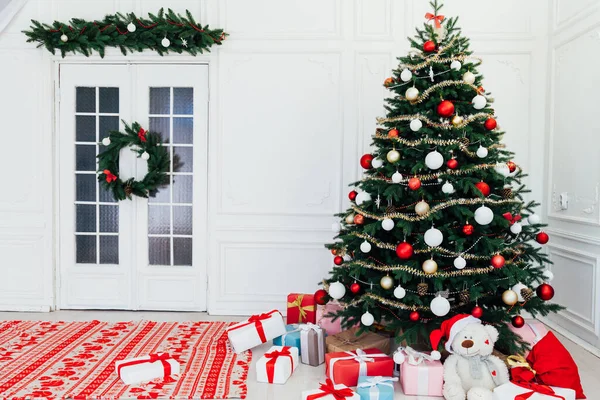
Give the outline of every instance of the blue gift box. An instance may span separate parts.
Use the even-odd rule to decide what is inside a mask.
[[[287,346],[299,348],[298,349],[300,355],[301,348],[300,333],[300,328],[298,324],[287,324],[286,327],[287,333],[274,339],[273,340],[273,346]]]
[[[359,376],[356,392],[359,395],[361,400],[394,400],[394,382],[398,380],[398,378],[377,376],[373,377],[365,376]]]

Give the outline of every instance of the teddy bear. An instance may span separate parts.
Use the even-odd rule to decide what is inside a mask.
[[[430,335],[430,341],[433,349],[432,356],[437,358],[440,356],[437,348],[442,340],[446,339],[445,348],[451,355],[444,361],[444,379],[443,394],[446,400],[492,400],[493,389],[509,381],[509,372],[504,362],[492,354],[495,343],[499,336],[498,330],[490,325],[483,325],[481,320],[468,314],[459,314],[443,322],[440,329],[434,330]]]

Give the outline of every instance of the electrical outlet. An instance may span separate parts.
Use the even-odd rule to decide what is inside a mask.
[[[567,210],[568,208],[568,193],[566,192],[564,192],[560,194],[560,209],[563,210]]]

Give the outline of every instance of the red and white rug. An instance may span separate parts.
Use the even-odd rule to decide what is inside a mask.
[[[248,370],[252,355],[248,352],[238,355],[234,353],[228,342],[225,329],[230,323],[218,322],[154,322],[150,321],[110,323],[96,321],[78,322],[0,321],[0,398],[9,399],[39,398],[106,399],[134,398],[143,399],[220,399],[245,398]],[[124,385],[115,372],[114,361],[159,352],[168,352],[181,364],[181,375],[164,381],[160,379],[145,384],[128,386]]]

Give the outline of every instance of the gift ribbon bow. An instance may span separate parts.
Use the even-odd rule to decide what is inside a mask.
[[[510,225],[512,225],[516,222],[517,222],[522,219],[521,215],[517,215],[513,216],[510,212],[507,212],[503,214],[503,216],[504,218],[509,221]]]
[[[236,325],[227,329],[229,330],[227,331],[236,330],[249,325],[254,324],[259,337],[262,343],[264,343],[267,341],[262,323],[262,321],[270,318],[275,313],[280,313],[276,309],[269,312],[257,315],[252,315],[246,322]]]
[[[105,174],[106,178],[106,182],[111,183],[109,182],[115,181],[117,180],[117,176],[113,174],[110,170],[106,169],[102,172]]]
[[[350,351],[343,352],[350,356],[342,357],[331,358],[329,364],[329,370],[330,378],[335,384],[334,377],[334,366],[337,361],[347,360],[351,360],[355,361],[359,363],[359,376],[367,376],[367,362],[375,362],[375,358],[388,357],[387,355],[382,353],[368,354],[361,349],[356,349],[355,352],[348,352]]]
[[[427,13],[426,12],[425,17],[428,21],[434,20],[436,29],[437,28],[441,28],[441,22],[446,18],[442,15],[435,15],[431,13]]]
[[[269,360],[266,364],[267,375],[269,383],[273,383],[274,378],[275,366],[278,358],[284,356],[289,357],[291,363],[292,371],[294,370],[293,358],[290,352],[290,346],[286,346],[279,350],[275,350],[271,352],[264,355]]]
[[[138,137],[142,142],[146,142],[147,141],[146,136],[147,131],[140,127],[140,128],[138,132]]]
[[[515,397],[514,400],[524,400],[528,399],[537,393],[563,400],[566,399],[562,396],[558,395],[550,386],[538,384],[530,382],[512,382],[513,384],[531,391],[526,393],[520,394]]]
[[[159,361],[162,363],[164,374],[163,378],[165,379],[170,377],[172,371],[171,364],[166,360],[173,359],[168,353],[163,353],[159,354],[150,354],[148,359],[137,360],[133,360],[128,362],[121,363],[118,367],[117,372],[120,377],[122,368],[130,366],[148,363],[153,363]]]
[[[372,387],[379,385],[390,386],[388,387],[393,387],[393,382],[398,381],[398,378],[394,377],[393,377],[374,376],[376,377],[367,377],[366,380],[358,384],[358,387],[363,387],[367,388]]]
[[[311,312],[315,311],[315,309],[314,305],[310,305],[302,306],[302,302],[304,297],[304,294],[299,294],[293,302],[288,302],[287,305],[288,308],[296,308],[296,306],[299,310],[299,317],[298,322],[302,322],[306,317],[307,315],[307,311],[311,311]]]
[[[403,350],[408,357],[408,363],[411,365],[419,365],[426,361],[437,361],[431,355],[426,353],[417,351],[410,347],[411,346],[406,346]]]
[[[355,394],[351,389],[347,388],[339,389],[335,389],[335,385],[331,379],[326,379],[326,383],[321,383],[319,389],[321,393],[314,394],[307,396],[307,400],[315,400],[329,395],[333,396],[335,400],[343,400],[347,398],[351,397]]]
[[[319,326],[315,324],[311,323],[305,323],[307,324],[303,324],[299,325],[299,329],[303,331],[308,331],[313,330],[318,333],[323,329]]]

